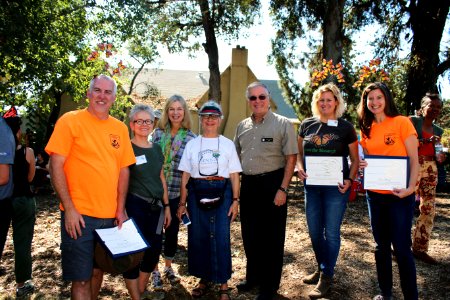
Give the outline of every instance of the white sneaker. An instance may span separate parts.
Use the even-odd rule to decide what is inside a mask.
[[[159,271],[153,271],[151,274],[151,278],[152,286],[154,290],[161,290],[163,289],[163,285],[161,279],[161,275]]]
[[[173,285],[175,285],[180,282],[180,278],[175,272],[172,268],[173,267],[165,267],[163,273],[165,278]]]

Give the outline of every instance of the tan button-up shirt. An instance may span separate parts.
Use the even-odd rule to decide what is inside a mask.
[[[264,116],[262,123],[255,123],[252,117],[245,119],[238,124],[234,140],[238,155],[240,156],[243,172],[245,175],[255,175],[273,171],[284,168],[286,163],[285,156],[298,153],[297,139],[293,125],[288,119],[270,111]]]

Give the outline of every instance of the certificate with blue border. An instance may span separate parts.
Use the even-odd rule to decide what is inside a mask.
[[[102,229],[96,229],[95,231],[102,245],[104,246],[114,259],[130,254],[137,253],[149,248],[149,245],[142,235],[142,234],[132,218],[123,222],[121,229],[117,227]]]
[[[307,175],[305,185],[316,186],[338,186],[338,183],[343,183],[343,157],[339,156],[304,156],[305,166],[305,171]]]
[[[367,166],[364,170],[364,189],[371,190],[387,190],[391,191],[396,188],[407,188],[409,181],[409,157],[397,156],[369,156],[364,157],[367,162]]]

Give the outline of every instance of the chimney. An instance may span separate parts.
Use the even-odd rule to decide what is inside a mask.
[[[245,47],[238,45],[234,48],[232,50],[232,61],[231,63],[232,67],[247,67],[248,59],[248,51]]]

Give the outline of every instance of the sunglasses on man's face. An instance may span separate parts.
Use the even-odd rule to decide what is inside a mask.
[[[268,96],[261,94],[263,95],[255,96],[251,96],[247,98],[251,101],[254,101],[258,99],[263,101],[264,100],[268,98]]]

